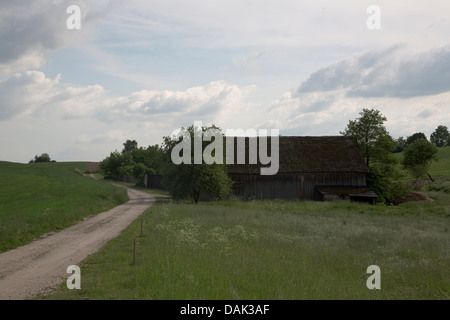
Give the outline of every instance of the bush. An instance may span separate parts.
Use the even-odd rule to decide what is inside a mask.
[[[413,188],[411,185],[405,183],[399,182],[395,182],[390,184],[390,185],[386,191],[386,198],[387,202],[385,203],[389,204],[396,205],[402,202],[402,199],[406,198],[411,192]]]

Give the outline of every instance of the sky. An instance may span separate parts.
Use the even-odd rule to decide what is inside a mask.
[[[384,124],[394,139],[421,131],[428,136],[440,125],[450,126],[450,2],[439,0],[386,1],[332,0],[305,1],[301,0],[92,0],[88,1],[42,0],[0,0],[0,160],[26,163],[36,155],[47,153],[56,161],[100,161],[116,150],[121,151],[126,140],[135,140],[143,147],[162,143],[164,136],[171,136],[176,129],[202,121],[203,125],[215,124],[222,129],[278,129],[281,135],[315,136],[338,135],[365,108],[378,109],[389,120]],[[68,9],[72,4],[79,8],[79,19]],[[379,8],[379,14],[368,9],[373,5]],[[79,28],[72,27],[79,20]]]

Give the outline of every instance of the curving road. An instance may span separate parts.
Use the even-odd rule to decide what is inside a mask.
[[[18,248],[0,254],[0,300],[10,299],[19,300],[30,298],[38,294],[47,292],[59,284],[70,276],[66,271],[68,266],[77,265],[89,255],[97,251],[110,240],[116,237],[133,221],[155,202],[155,198],[147,193],[128,188],[129,201],[112,209],[87,218],[73,226]]]

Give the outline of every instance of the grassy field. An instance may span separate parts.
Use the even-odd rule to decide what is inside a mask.
[[[340,201],[323,203],[288,201],[228,201],[194,204],[168,202],[151,207],[143,216],[143,235],[140,236],[140,220],[134,222],[123,234],[106,245],[100,252],[89,257],[81,264],[81,290],[68,290],[64,282],[58,292],[43,299],[154,299],[158,300],[241,299],[450,299],[450,191],[449,184],[442,183],[443,187],[426,193],[436,201],[409,202],[398,206],[374,206]],[[372,264],[381,268],[381,290],[370,290],[366,287],[367,269]],[[137,241],[136,261],[133,266],[133,238]]]
[[[450,147],[443,147],[438,149],[438,161],[433,162],[430,167],[429,174],[434,178],[450,178]],[[403,181],[412,180],[413,178],[409,173],[401,180]],[[402,153],[397,153],[396,156],[401,160],[403,156]]]
[[[105,181],[97,181],[82,176],[86,163],[81,162],[75,163],[50,163],[22,164],[6,162],[0,162],[0,252],[8,250],[27,243],[47,232],[60,230],[69,226],[89,215],[102,212],[128,200],[125,189],[114,187]]]
[[[444,148],[439,148],[438,155],[439,160],[437,162],[433,162],[430,168],[430,175],[432,175],[432,177],[441,178],[450,177],[450,147],[442,147]]]

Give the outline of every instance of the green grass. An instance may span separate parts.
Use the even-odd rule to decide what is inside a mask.
[[[49,299],[149,299],[163,300],[170,299],[287,299],[450,299],[450,277],[448,270],[450,263],[450,195],[442,190],[427,192],[435,201],[410,202],[399,206],[374,206],[340,201],[323,203],[288,201],[229,201],[202,203],[198,205],[172,202],[151,207],[143,216],[144,230],[140,237],[140,218],[117,238],[108,243],[100,252],[89,257],[81,264],[81,290],[68,290],[63,282],[58,293],[42,298]],[[367,269],[371,264],[381,267],[381,290],[370,290],[366,288]],[[132,266],[133,254],[133,239],[137,240],[136,264]]]
[[[0,252],[8,250],[27,243],[47,232],[61,230],[79,221],[86,216],[101,212],[127,201],[126,191],[122,188],[114,187],[106,182],[83,177],[80,173],[84,171],[85,163],[81,162],[71,163],[50,163],[22,164],[6,162],[0,162]]]
[[[430,174],[432,177],[441,178],[450,177],[450,147],[442,147],[444,148],[439,148],[438,155],[438,159],[440,159],[436,162],[433,162],[430,168]]]

